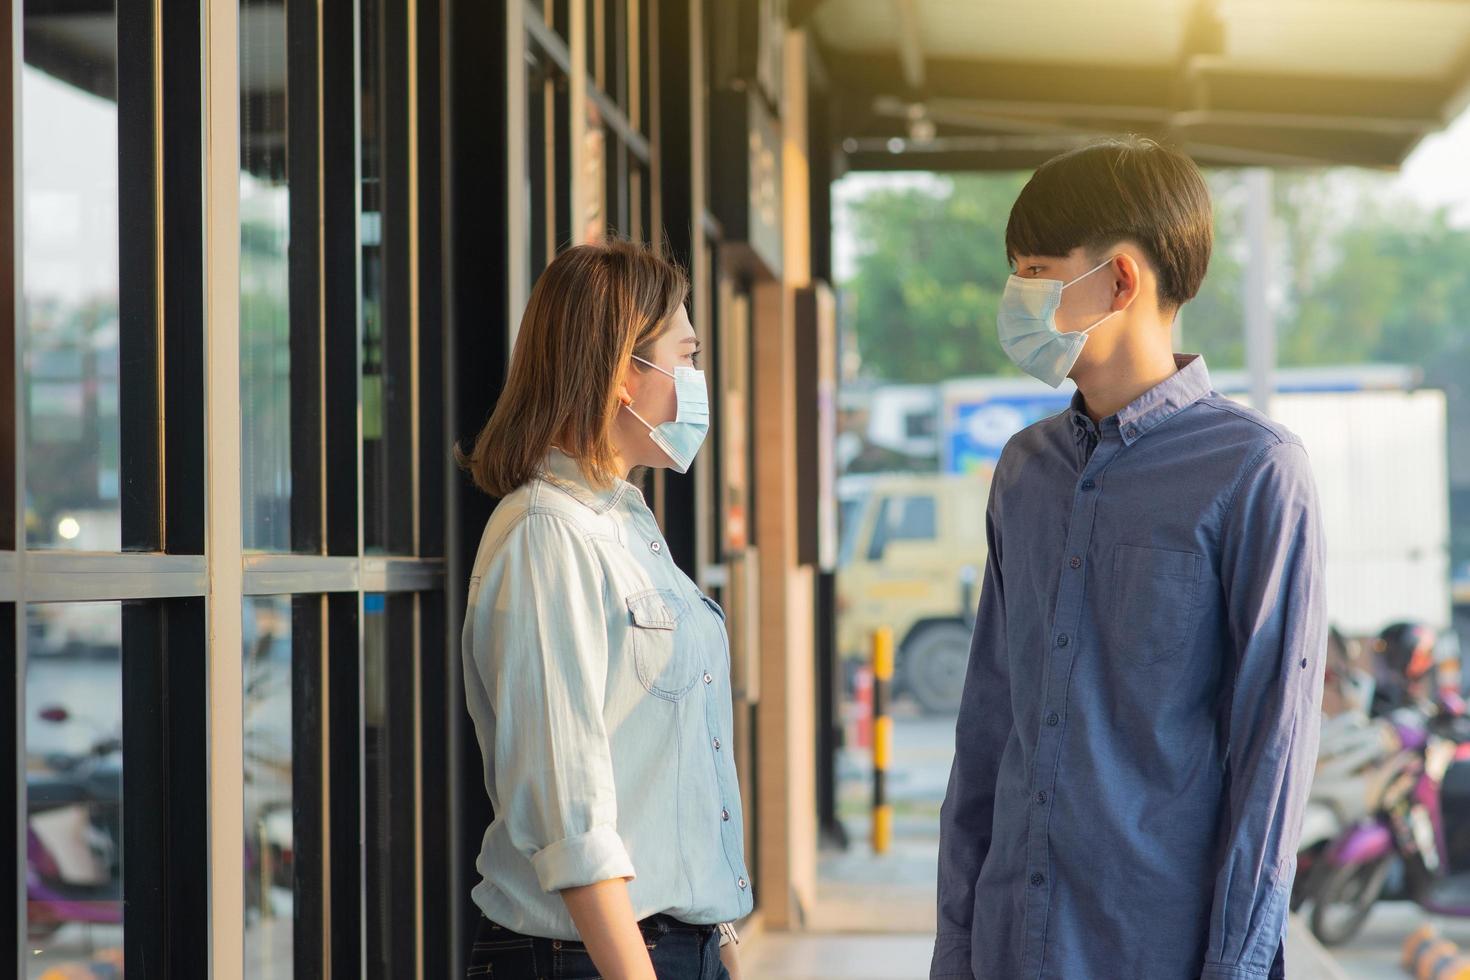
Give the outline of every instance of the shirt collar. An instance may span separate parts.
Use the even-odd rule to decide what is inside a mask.
[[[1113,416],[1103,420],[1103,429],[1117,431],[1126,445],[1130,446],[1154,428],[1208,395],[1213,389],[1207,366],[1203,357],[1195,354],[1175,354],[1176,373],[1147,392]],[[1071,409],[1075,425],[1080,429],[1092,429],[1092,422],[1086,411],[1083,397],[1080,391],[1074,395]]]
[[[627,491],[637,489],[624,480],[618,479],[609,487],[600,489],[592,485],[583,472],[579,463],[561,450],[553,448],[549,453],[542,469],[542,478],[556,486],[598,514],[604,514],[617,505]]]

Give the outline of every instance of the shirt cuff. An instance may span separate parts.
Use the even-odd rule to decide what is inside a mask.
[[[1268,980],[1268,970],[1257,970],[1241,966],[1231,966],[1223,964],[1204,964],[1199,980]]]
[[[635,877],[633,867],[624,845],[616,830],[609,826],[599,826],[579,835],[569,837],[551,844],[534,854],[530,859],[542,889],[549,893],[618,878],[631,879]]]
[[[929,974],[929,980],[974,980],[971,964],[971,937],[967,934],[941,934],[936,937],[935,947]]]

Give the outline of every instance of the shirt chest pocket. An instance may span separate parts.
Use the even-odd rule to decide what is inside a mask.
[[[1116,548],[1112,565],[1111,588],[1106,607],[1099,612],[1111,652],[1137,664],[1148,665],[1171,659],[1186,647],[1194,633],[1203,559],[1198,554],[1119,544]]]
[[[630,619],[630,637],[637,674],[642,685],[651,693],[670,700],[679,700],[692,688],[699,675],[699,663],[685,630],[679,629],[689,615],[689,606],[683,598],[672,590],[650,590],[628,597],[627,603]]]

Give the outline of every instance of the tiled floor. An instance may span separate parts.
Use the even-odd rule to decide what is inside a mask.
[[[754,937],[742,947],[742,972],[745,980],[926,980],[933,936],[918,934],[842,934],[830,933],[768,934]],[[1293,922],[1288,953],[1292,980],[1345,980],[1355,975],[1343,972],[1314,942],[1304,929]]]

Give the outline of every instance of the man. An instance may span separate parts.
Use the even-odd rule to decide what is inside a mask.
[[[1005,243],[1015,271],[999,304],[1000,341],[1018,366],[1056,387],[1069,375],[1079,388],[1069,411],[1026,428],[1009,442],[997,466],[986,516],[989,553],[957,728],[956,755],[941,818],[939,923],[930,977],[993,980],[1265,980],[1285,975],[1282,948],[1301,817],[1316,757],[1326,635],[1320,522],[1314,485],[1302,445],[1287,429],[1213,391],[1203,359],[1172,354],[1172,322],[1206,275],[1212,240],[1211,203],[1200,173],[1188,158],[1148,140],[1132,138],[1095,143],[1055,158],[1037,170],[1012,209]]]

